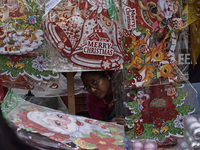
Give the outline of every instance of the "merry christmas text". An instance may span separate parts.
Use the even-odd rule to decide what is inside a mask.
[[[112,48],[112,43],[108,42],[91,41],[90,41],[88,39],[87,44],[87,45],[88,46],[84,47],[83,52],[84,54],[99,55],[108,56],[112,56],[114,51]]]

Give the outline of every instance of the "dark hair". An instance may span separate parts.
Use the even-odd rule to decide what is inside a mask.
[[[111,78],[112,74],[112,72],[110,71],[84,71],[86,72],[81,72],[81,78],[82,80],[84,76],[88,74],[93,74],[102,76],[106,77]]]

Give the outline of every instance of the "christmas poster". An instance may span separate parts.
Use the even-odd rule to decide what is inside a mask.
[[[129,85],[134,88],[149,85],[154,81],[152,80],[161,79],[161,83],[171,83],[176,82],[187,79],[182,72],[183,71],[187,70],[187,65],[181,66],[180,70],[177,59],[181,49],[185,49],[188,50],[188,42],[187,35],[183,33],[188,31],[183,29],[188,26],[187,17],[188,19],[187,8],[188,8],[185,2],[176,0],[173,1],[169,0],[152,0],[150,1],[146,0],[142,1],[142,0],[135,1],[127,0],[122,0],[123,17],[125,29],[123,31],[123,47],[125,51],[125,58],[124,69],[127,70],[127,80],[129,80]],[[182,37],[184,34],[184,38]]]
[[[129,129],[125,134],[132,138],[141,139],[156,139],[159,145],[166,144],[166,139],[183,137],[184,131],[183,133],[184,127],[184,117],[193,113],[198,113],[199,107],[197,99],[197,93],[195,89],[191,85],[189,82],[178,82],[176,83],[154,85],[133,89],[127,89],[126,97],[127,97],[123,104],[126,109],[126,115],[127,125]]]
[[[1,12],[0,19],[0,54],[24,54],[28,52],[30,52],[42,45],[43,43],[42,15],[44,14],[44,10],[40,1],[36,0],[27,1],[23,0],[3,0],[2,2],[1,0],[1,5],[0,9],[2,13]]]
[[[122,28],[122,24],[119,5],[118,1],[114,0],[110,1],[90,0],[88,1],[84,0],[84,1],[63,0],[53,8],[47,13],[46,18],[44,22],[44,36],[47,43],[50,47],[49,58],[54,57],[55,52],[52,51],[53,49],[59,52],[60,56],[57,60],[59,61],[60,59],[65,58],[71,63],[78,66],[94,69],[100,69],[107,70],[115,68],[122,68],[123,64],[124,51],[121,44],[122,42],[122,38],[119,32]],[[69,71],[70,68],[67,66],[64,70]]]
[[[25,130],[28,132],[39,134],[47,137],[53,140],[67,145],[67,143],[73,143],[76,145],[75,148],[92,149],[106,149],[111,148],[109,149],[123,150],[124,142],[123,143],[124,137],[124,129],[122,125],[118,125],[114,123],[100,121],[84,117],[67,114],[59,111],[33,104],[24,100],[17,94],[9,90],[3,103],[1,106],[3,114],[9,122],[13,124],[20,130]],[[41,144],[45,144],[45,142],[41,141]]]
[[[9,88],[9,87],[26,90],[34,90],[37,88],[38,93],[41,92],[44,94],[45,92],[49,92],[54,93],[54,91],[58,92],[57,90],[59,87],[59,83],[60,75],[61,74],[50,71],[46,71],[45,68],[46,64],[47,65],[48,61],[44,56],[44,55],[37,50],[31,53],[26,54],[22,55],[0,55],[0,78],[2,81],[2,85]]]

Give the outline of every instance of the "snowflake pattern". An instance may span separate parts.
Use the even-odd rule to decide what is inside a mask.
[[[106,60],[105,62],[105,60],[101,62],[101,67],[105,70],[109,70],[111,67],[112,62],[110,60]]]
[[[61,49],[63,49],[65,45],[64,44],[63,42],[59,42],[58,44],[58,48]]]
[[[83,20],[82,20],[78,17],[73,17],[69,19],[68,22],[68,27],[70,31],[76,33],[74,32],[79,32],[81,29],[83,25]]]
[[[104,1],[105,0],[88,0],[89,4],[93,6],[88,10],[92,11],[97,10],[97,13],[100,14],[101,13],[103,9],[107,9],[106,5]]]
[[[179,116],[178,114],[176,119],[175,119],[173,123],[175,124],[175,128],[179,128],[184,129],[184,115],[183,117],[181,113]]]
[[[37,58],[31,61],[32,63],[32,68],[39,70],[41,72],[45,71],[44,70],[44,68],[47,64],[47,59],[42,57],[44,56],[42,54],[41,56],[37,56]]]

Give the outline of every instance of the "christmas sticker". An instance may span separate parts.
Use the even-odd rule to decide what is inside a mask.
[[[125,62],[124,67],[127,71],[127,75],[126,77],[129,81],[129,86],[134,88],[151,84],[153,80],[162,78],[162,82],[168,83],[171,82],[176,82],[182,80],[184,80],[184,76],[180,72],[175,57],[178,52],[176,52],[177,42],[180,40],[177,37],[179,31],[184,28],[187,27],[187,14],[184,13],[186,6],[183,7],[182,1],[159,0],[145,1],[138,0],[138,1],[125,0],[122,2],[123,6],[123,16],[125,29],[123,31],[123,47],[125,51]]]
[[[129,129],[125,134],[132,138],[141,139],[156,139],[159,145],[170,144],[165,140],[169,140],[171,136],[172,137],[183,137],[184,131],[184,117],[194,112],[197,107],[195,105],[198,105],[198,103],[195,103],[195,98],[196,94],[190,84],[186,82],[179,83],[160,85],[137,88],[133,90],[130,90],[127,94],[127,99],[124,103],[125,108],[127,108],[127,115],[125,119],[127,120],[127,125]],[[194,101],[195,104],[191,104],[191,101]]]
[[[44,70],[46,65],[47,65],[47,60],[42,54],[38,53],[28,53],[30,54],[18,55],[0,55],[0,62],[1,66],[0,75],[0,79],[4,82],[2,83],[5,87],[9,87],[11,86],[14,88],[27,89],[33,89],[35,83],[40,82],[40,87],[42,87],[42,82],[45,81],[45,83],[48,83],[48,87],[51,87],[52,90],[59,85],[52,81],[50,82],[48,81],[59,79],[59,77],[60,77],[58,73],[53,73],[52,71],[48,71]],[[53,86],[53,84],[56,84],[57,86]]]
[[[42,7],[42,3],[38,2],[38,0],[31,0],[27,1],[23,0],[4,0],[6,1],[1,1],[1,5],[0,9],[1,13],[0,18],[0,54],[23,54],[31,51],[39,47],[43,42],[42,18],[44,11]]]
[[[62,112],[45,107],[40,106],[23,100],[20,96],[13,92],[9,91],[4,102],[1,106],[2,106],[3,115],[14,125],[18,128],[22,129],[29,132],[40,134],[47,137],[55,142],[66,144],[69,143],[73,143],[74,147],[79,148],[86,149],[107,148],[119,150],[123,150],[124,142],[123,144],[124,135],[123,126],[112,123],[109,123],[88,118],[84,117],[67,114]],[[7,105],[10,101],[10,97],[16,100],[11,103],[11,105]],[[40,140],[41,144],[45,144],[46,142],[41,141]]]
[[[121,45],[122,39],[118,31],[121,30],[122,24],[118,15],[119,11],[119,6],[117,1],[109,2],[94,0],[87,0],[79,2],[71,1],[64,1],[54,8],[50,10],[48,14],[44,23],[45,27],[45,38],[48,43],[61,53],[62,57],[67,57],[73,63],[77,65],[89,68],[97,69],[101,69],[108,70],[114,68],[122,68],[124,53],[124,51]],[[108,10],[108,5],[109,7],[112,10]],[[113,14],[109,12],[116,12]]]

